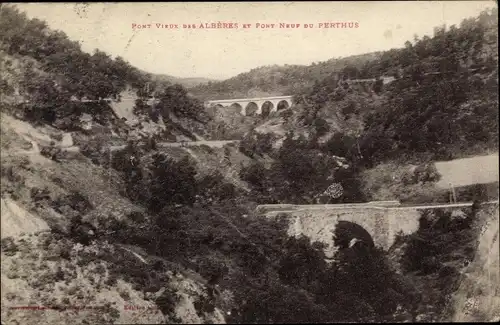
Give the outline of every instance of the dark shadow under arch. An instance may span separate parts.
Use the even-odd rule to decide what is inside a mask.
[[[290,106],[286,100],[284,100],[280,101],[277,105],[277,111],[278,111],[289,108]]]
[[[209,115],[213,117],[220,117],[223,112],[224,107],[220,104],[217,104],[209,106],[206,110]]]
[[[242,114],[243,108],[239,103],[233,103],[226,109],[232,113]]]
[[[271,112],[274,107],[273,103],[269,101],[267,101],[262,104],[261,114],[263,117],[267,117],[269,116]]]
[[[373,239],[369,232],[363,227],[353,222],[345,221],[341,220],[336,224],[334,234],[334,244],[341,249],[348,248],[351,240],[355,238],[361,241],[366,245],[371,248],[375,247]]]
[[[251,116],[255,115],[258,110],[258,105],[254,102],[249,102],[245,108],[245,116]]]

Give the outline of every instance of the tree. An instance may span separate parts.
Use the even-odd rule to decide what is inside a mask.
[[[196,182],[195,178],[196,172],[195,168],[190,160],[186,158],[178,162],[161,154],[154,154],[152,163],[149,168],[151,175],[148,181],[149,194],[148,205],[152,211],[160,211],[165,205],[172,204],[185,204],[190,205],[195,202],[196,188]]]
[[[159,101],[156,108],[161,112],[162,116],[167,117],[171,113],[173,113],[179,117],[187,117],[204,123],[206,117],[204,111],[202,103],[196,99],[188,96],[186,89],[179,84],[175,84],[164,88],[158,95]]]

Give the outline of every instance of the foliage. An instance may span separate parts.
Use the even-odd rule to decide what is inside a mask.
[[[1,47],[8,55],[33,59],[36,65],[29,61],[23,69],[23,79],[20,85],[21,91],[29,100],[21,105],[27,119],[53,124],[57,120],[79,115],[83,112],[96,116],[112,117],[112,112],[107,100],[112,99],[119,100],[120,94],[129,87],[136,90],[139,97],[136,110],[145,110],[153,121],[158,121],[160,112],[166,118],[171,110],[179,116],[205,122],[203,107],[199,101],[188,96],[186,89],[179,85],[172,85],[139,70],[119,56],[114,59],[109,55],[97,49],[91,54],[82,51],[80,43],[70,40],[64,32],[51,30],[44,21],[29,18],[12,5],[3,5],[0,14],[0,27],[2,31]],[[157,109],[151,109],[144,100],[155,93],[160,99]],[[76,120],[66,126],[74,128],[79,121]],[[82,98],[91,102],[80,102]],[[147,83],[151,86],[146,88]]]
[[[322,245],[311,244],[308,238],[289,238],[286,232],[287,226],[285,219],[271,220],[263,218],[241,217],[243,211],[235,212],[234,208],[212,205],[203,207],[167,208],[158,214],[155,221],[129,225],[120,231],[119,236],[129,244],[139,245],[152,254],[156,254],[167,259],[175,259],[193,267],[209,280],[209,286],[217,284],[232,291],[234,295],[233,311],[227,320],[237,323],[260,322],[279,322],[283,323],[300,322],[355,321],[363,314],[367,319],[387,319],[387,315],[394,311],[398,304],[404,304],[405,289],[401,287],[395,276],[388,268],[384,255],[376,250],[365,251],[345,250],[335,258],[339,263],[326,264]],[[199,312],[212,310],[214,302],[209,296],[195,302]],[[359,305],[359,310],[351,307]]]
[[[204,111],[202,103],[196,99],[189,96],[186,89],[178,84],[167,86],[157,95],[160,101],[156,106],[156,108],[164,117],[169,116],[170,111],[179,117],[186,117],[205,122],[207,117]]]
[[[325,152],[331,155],[335,155],[337,156],[344,157],[350,161],[355,161],[357,157],[356,146],[356,139],[352,136],[340,132],[336,132],[323,144],[321,149]]]
[[[272,149],[272,142],[273,138],[271,134],[267,133],[263,134],[252,130],[251,132],[247,133],[244,137],[240,142],[239,150],[244,154],[250,157],[252,157],[256,154],[260,156],[267,153],[271,153]]]
[[[57,198],[51,202],[51,206],[57,211],[63,212],[59,209],[62,207],[67,206],[80,213],[84,214],[88,212],[94,208],[90,201],[86,197],[80,193],[75,191],[73,191],[68,194]]]
[[[437,170],[434,163],[427,163],[416,167],[410,175],[407,174],[403,176],[403,184],[417,184],[434,183],[439,181],[441,177]]]
[[[158,306],[164,315],[175,315],[175,308],[176,304],[180,301],[180,298],[177,293],[173,290],[169,290],[167,289],[157,298],[156,298],[155,302]]]
[[[442,311],[446,318],[446,306],[449,302],[450,295],[457,290],[462,278],[461,271],[473,260],[477,247],[477,231],[473,224],[478,216],[478,209],[474,207],[470,208],[464,208],[458,213],[454,213],[441,209],[424,210],[421,215],[419,228],[417,232],[406,236],[400,234],[398,242],[403,244],[403,253],[401,260],[403,271],[415,279],[426,293],[427,304],[415,306],[419,309],[427,309],[431,305],[433,310]]]
[[[258,191],[264,191],[265,189],[266,179],[267,175],[267,171],[263,164],[258,162],[254,162],[246,166],[241,169],[239,175],[242,180],[248,182],[252,187]]]
[[[26,15],[13,6],[3,5],[0,18],[3,38],[2,40],[3,46],[7,53],[12,55],[17,54],[24,56],[29,56],[39,61],[47,72],[64,76],[64,81],[60,84],[61,90],[74,94],[79,98],[97,99],[101,98],[116,97],[120,91],[125,90],[126,82],[130,81],[137,86],[144,82],[141,73],[119,57],[114,60],[105,53],[96,49],[92,55],[82,51],[78,42],[70,41],[64,32],[50,30],[45,22],[35,19],[28,19]],[[41,84],[39,81],[32,84]]]
[[[479,145],[497,149],[498,130],[496,124],[498,117],[496,88],[498,83],[493,87],[475,87],[475,83],[484,83],[485,77],[489,80],[491,73],[486,63],[493,58],[494,52],[489,50],[487,36],[498,24],[496,10],[483,12],[478,20],[466,19],[461,23],[461,27],[451,26],[449,30],[437,29],[433,38],[425,37],[414,44],[408,43],[405,48],[394,54],[394,65],[399,64],[403,72],[403,77],[391,84],[381,109],[366,116],[362,150],[364,155],[372,161],[379,161],[413,153],[433,152],[435,159],[449,159],[458,148],[465,148],[461,142],[466,142],[470,148]]]
[[[341,202],[360,202],[363,198],[360,192],[357,177],[357,170],[353,167],[341,167],[337,158],[323,152],[322,148],[318,146],[314,139],[308,140],[303,137],[295,139],[293,133],[288,133],[282,145],[274,156],[274,160],[269,169],[257,162],[251,164],[243,168],[240,172],[240,177],[251,185],[254,191],[267,198],[266,202],[295,203],[305,202],[312,203],[317,196],[322,193],[334,182],[339,182],[344,189],[344,195],[336,201]]]
[[[450,211],[434,209],[432,211],[426,210],[421,217],[419,229],[416,233],[409,235],[407,248],[404,255],[403,266],[407,271],[418,271],[424,274],[435,273],[444,267],[443,262],[447,261],[450,254],[457,251],[457,246],[461,247],[462,254],[462,258],[472,259],[474,250],[469,246],[473,239],[471,229],[473,217],[473,211],[465,211],[466,215],[464,218],[457,217],[453,218]]]
[[[288,133],[280,149],[273,152],[271,135],[250,132],[241,143],[240,151],[251,157],[270,155],[276,160],[268,168],[257,162],[242,169],[240,177],[251,185],[255,194],[272,202],[310,203],[334,183],[340,183],[345,195],[336,202],[354,202],[362,199],[358,183],[358,159],[370,164],[416,152],[427,152],[431,147],[436,157],[447,157],[459,140],[492,145],[497,114],[492,90],[498,86],[491,53],[482,53],[486,32],[494,23],[492,13],[484,13],[478,21],[465,21],[460,29],[436,30],[435,36],[407,44],[406,48],[377,54],[378,60],[368,61],[365,56],[322,63],[308,67],[270,67],[258,69],[224,82],[197,87],[194,92],[217,91],[222,97],[231,84],[249,90],[257,83],[261,91],[273,91],[273,86],[299,93],[298,102],[305,107],[300,123],[314,128],[316,134],[309,139]],[[212,288],[216,285],[234,292],[234,311],[228,321],[269,323],[318,322],[389,321],[399,306],[413,310],[415,291],[391,270],[385,253],[371,245],[350,244],[352,237],[336,234],[336,244],[340,247],[332,264],[326,263],[321,245],[313,244],[306,238],[289,238],[285,219],[272,220],[251,215],[246,207],[238,203],[234,186],[227,184],[219,173],[196,179],[195,165],[188,159],[177,161],[163,154],[146,155],[132,143],[126,149],[113,155],[111,165],[123,175],[127,197],[146,208],[147,215],[134,214],[125,220],[108,219],[97,228],[76,217],[70,223],[70,235],[85,244],[96,238],[97,229],[104,240],[138,246],[161,260],[174,260],[201,273]],[[67,104],[72,97],[93,99],[114,98],[129,84],[138,89],[137,111],[144,111],[154,119],[171,115],[202,120],[202,105],[178,85],[153,85],[151,93],[146,93],[144,86],[150,78],[119,58],[113,60],[103,52],[85,53],[62,33],[50,31],[43,22],[28,19],[11,6],[4,6],[0,12],[0,26],[4,32],[1,46],[11,55],[32,56],[49,75],[37,74],[34,67],[26,68],[23,89],[31,99],[25,110],[31,118],[50,123],[59,118],[91,111],[96,118],[104,118],[109,107],[103,103],[89,105]],[[436,275],[441,278],[446,290],[451,290],[455,274],[443,264],[460,245],[461,249],[459,260],[470,258],[473,251],[470,231],[471,213],[461,220],[439,212],[434,216],[423,216],[419,231],[407,238],[408,244],[403,257],[404,270]],[[376,78],[382,75],[397,75],[397,80],[389,86],[378,80],[371,86],[380,102],[376,110],[364,116],[365,130],[360,140],[350,134],[336,133],[322,146],[316,139],[330,131],[328,121],[319,114],[323,109],[340,107],[346,118],[367,108],[352,100],[354,89],[348,78]],[[119,273],[147,292],[157,292],[168,280],[163,263],[143,264],[116,254],[110,257],[113,265],[107,283],[114,283]],[[68,205],[83,214],[91,208],[82,196],[74,195],[62,199],[53,205]],[[176,298],[173,292],[166,290],[156,302],[166,314],[172,313]],[[438,180],[435,171],[424,166],[409,183],[428,183]],[[198,311],[210,311],[214,305],[213,296],[196,301]],[[81,152],[90,155],[101,150],[97,137]],[[78,261],[83,265],[100,258],[94,254],[87,254]],[[154,110],[145,100],[151,95],[160,99]],[[6,240],[1,244],[11,254],[18,250]],[[33,200],[51,199],[33,190]],[[61,248],[61,256],[68,257],[72,251]],[[303,82],[311,87],[297,92]],[[270,83],[261,74],[275,76]],[[473,76],[469,68],[479,71],[479,76]],[[57,277],[42,279],[55,282]],[[462,57],[473,61],[463,63]],[[329,75],[332,70],[342,73]]]
[[[327,121],[321,118],[316,118],[313,123],[317,136],[321,137],[322,136],[326,134],[330,129],[329,125]]]
[[[354,63],[340,67],[317,79],[311,76],[307,86],[295,94],[296,107],[304,106],[301,116],[297,121],[297,126],[309,126],[310,131],[316,131],[319,119],[334,120],[338,127],[353,134],[359,131],[359,157],[364,165],[371,167],[379,163],[396,160],[402,162],[414,161],[447,160],[462,155],[477,154],[485,151],[498,149],[498,96],[498,73],[494,62],[497,62],[497,47],[496,43],[498,22],[496,8],[481,13],[478,17],[463,20],[459,27],[455,26],[436,28],[433,37],[426,36],[406,43],[404,48],[391,50],[380,53],[372,60],[365,60],[361,65]],[[347,121],[352,119],[362,127],[358,131]],[[391,83],[384,84],[388,77],[396,77]]]
[[[161,154],[153,154],[153,161],[148,168],[150,172],[149,177],[144,178],[143,190],[148,190],[147,199],[149,210],[158,212],[166,205],[175,203],[180,204],[191,204],[195,202],[196,188],[196,183],[195,179],[196,171],[192,163],[186,158],[180,161],[176,161]]]
[[[228,200],[235,197],[237,193],[234,185],[229,183],[225,182],[223,175],[218,171],[214,174],[205,176],[197,182],[197,186],[199,195],[199,201],[201,200],[205,203],[215,203]]]
[[[53,144],[49,145],[51,146],[42,146],[40,153],[41,155],[55,161],[58,161],[58,157],[59,157],[62,151],[61,148],[57,147]]]

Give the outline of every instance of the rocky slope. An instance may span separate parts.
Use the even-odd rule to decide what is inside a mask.
[[[150,271],[150,260],[156,257],[132,252],[128,249],[96,239],[90,246],[84,246],[52,232],[55,228],[65,232],[72,215],[81,214],[84,219],[95,225],[104,224],[114,219],[127,220],[129,213],[143,210],[119,195],[120,177],[112,170],[97,166],[77,150],[68,150],[60,154],[57,162],[43,156],[39,150],[53,141],[64,138],[61,131],[44,127],[36,127],[2,113],[1,123],[2,141],[2,176],[1,180],[2,210],[1,220],[2,236],[2,320],[9,324],[64,324],[70,322],[159,323],[164,322],[199,323],[205,322],[224,323],[224,317],[221,310],[217,308],[208,312],[201,311],[199,301],[207,298],[206,283],[201,276],[186,278],[182,266],[165,266],[157,272]],[[139,280],[147,274],[158,276],[151,283],[149,289]],[[126,265],[126,271],[120,267]]]

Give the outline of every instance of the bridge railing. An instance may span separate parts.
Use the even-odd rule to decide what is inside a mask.
[[[383,208],[398,207],[402,204],[398,201],[370,201],[372,202],[359,203],[337,204],[315,204],[305,205],[283,204],[266,204],[257,206],[255,210],[258,213],[295,211],[303,209],[313,210],[334,209],[361,208]]]
[[[369,209],[410,210],[435,209],[450,208],[469,207],[473,205],[473,202],[467,202],[448,204],[407,205],[403,205],[398,201],[371,201],[373,202],[346,204],[318,204],[304,205],[282,204],[270,204],[260,205],[255,208],[256,214],[277,214],[281,212],[291,212],[303,210],[331,210],[354,209],[362,209],[371,208]],[[498,200],[481,203],[484,204],[499,204]]]

